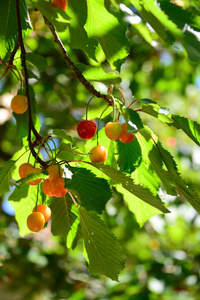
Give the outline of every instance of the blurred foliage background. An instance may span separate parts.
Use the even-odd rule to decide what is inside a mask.
[[[161,191],[161,195],[168,204],[171,214],[155,216],[145,223],[144,228],[139,228],[134,216],[127,208],[119,193],[108,202],[104,216],[106,221],[125,249],[127,256],[126,266],[119,278],[119,282],[114,282],[104,277],[93,278],[88,272],[81,242],[74,251],[67,251],[63,242],[60,238],[52,236],[48,227],[39,233],[20,238],[12,209],[7,203],[7,193],[0,201],[0,299],[5,300],[29,299],[34,300],[61,299],[76,300],[90,299],[113,300],[158,300],[190,300],[199,299],[200,287],[200,217],[191,206],[180,197],[170,197]],[[127,35],[131,43],[131,51],[121,70],[121,76],[123,80],[120,86],[125,95],[127,104],[131,103],[134,96],[140,98],[149,98],[155,101],[172,112],[200,122],[200,65],[189,62],[181,44],[176,43],[172,46],[166,45],[157,40],[155,47],[149,45],[138,33],[133,25],[129,24]],[[77,124],[85,114],[85,108],[90,96],[71,71],[65,64],[61,55],[39,12],[29,10],[34,30],[30,36],[25,39],[27,50],[43,56],[47,59],[47,69],[40,74],[33,66],[32,70],[40,80],[30,79],[36,93],[37,109],[42,125],[42,134],[46,134],[54,128],[64,129],[69,134],[78,140],[76,129]],[[200,149],[181,132],[164,124],[160,121],[141,113],[141,118],[158,136],[161,142],[175,157],[182,175],[193,189],[199,192],[200,171]],[[18,82],[10,72],[0,81],[0,165],[10,158],[14,152],[20,148],[21,144],[16,131],[15,122],[10,109],[10,103],[12,96],[16,94],[18,87]],[[82,51],[71,49],[68,44],[68,37],[60,35],[66,47],[70,58],[76,63],[81,62],[95,65],[94,61],[90,60]],[[91,103],[91,110],[101,110],[105,104],[102,100],[94,99]],[[94,83],[95,87],[103,92],[109,87],[99,83]],[[101,63],[107,68],[107,63],[100,54]],[[121,98],[119,91],[115,88],[114,95]],[[140,108],[136,101],[132,108]],[[81,141],[83,147],[85,143]]]

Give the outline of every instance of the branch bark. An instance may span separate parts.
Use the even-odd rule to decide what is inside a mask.
[[[54,27],[50,22],[45,16],[43,16],[45,23],[49,28],[52,33],[53,36],[55,41],[58,45],[60,49],[64,59],[69,67],[73,70],[77,78],[85,87],[89,92],[98,98],[100,98],[104,100],[110,105],[112,106],[113,105],[113,101],[109,95],[106,95],[102,94],[93,87],[86,79],[81,72],[70,59],[67,53],[66,49],[63,44],[58,35]]]

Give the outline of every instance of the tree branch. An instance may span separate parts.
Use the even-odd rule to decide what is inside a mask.
[[[15,0],[16,2],[17,26],[18,24],[18,42],[21,49],[21,62],[24,73],[25,81],[25,85],[26,95],[28,102],[28,118],[29,122],[28,131],[28,137],[29,147],[31,151],[32,154],[42,166],[46,166],[46,163],[42,160],[38,156],[34,149],[33,145],[31,141],[31,131],[33,131],[37,141],[41,141],[43,140],[42,138],[36,130],[34,126],[32,118],[31,105],[30,95],[29,91],[28,80],[28,71],[26,65],[26,52],[24,46],[22,34],[21,19],[20,15],[20,11],[19,0]]]
[[[109,97],[111,96],[102,94],[93,87],[86,79],[81,72],[70,59],[67,53],[66,49],[63,44],[58,35],[54,27],[53,26],[45,16],[43,16],[45,23],[49,28],[52,33],[53,36],[55,41],[58,45],[64,58],[64,59],[69,67],[73,70],[77,78],[85,87],[89,92],[98,98],[101,98],[106,101],[109,105],[113,105],[113,100]]]

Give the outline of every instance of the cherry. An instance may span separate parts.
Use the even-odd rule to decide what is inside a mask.
[[[106,161],[108,153],[107,154],[107,150],[104,146],[100,145],[98,145],[94,147],[90,150],[89,155],[89,157],[92,162],[97,162],[102,163]]]
[[[47,178],[51,181],[56,177],[62,177],[63,173],[62,169],[61,168],[58,164],[55,164],[50,166],[47,168],[48,174],[49,172],[49,178]]]
[[[34,212],[29,215],[27,219],[27,225],[30,230],[34,232],[38,232],[39,231],[43,228],[45,223],[45,219],[44,215],[40,212],[36,211],[38,212]]]
[[[120,123],[118,122],[108,122],[105,126],[105,132],[106,136],[111,140],[114,140],[115,141],[119,139],[121,135],[122,131],[122,127]]]
[[[120,126],[122,126],[122,131],[121,135],[119,139],[122,143],[126,144],[127,143],[131,143],[133,140],[135,136],[134,134],[130,133],[127,132],[127,125],[128,124],[124,123]]]
[[[28,102],[26,97],[22,95],[17,95],[13,97],[11,101],[11,109],[17,114],[22,114],[27,110],[28,106]]]
[[[35,168],[33,167],[32,169],[28,169],[25,173],[25,177],[26,176],[30,174],[36,173],[40,173],[43,171],[39,168]],[[37,179],[33,180],[27,183],[30,185],[37,185],[43,180],[41,179]]]
[[[45,194],[51,197],[53,196],[53,194],[51,190],[51,181],[49,179],[45,179],[43,182],[42,187],[42,189],[44,193]]]
[[[97,130],[97,126],[95,122],[93,121],[95,120],[83,120],[78,124],[77,128],[78,136],[79,134],[80,138],[87,140],[93,138]]]
[[[51,182],[51,190],[54,196],[59,198],[65,195],[67,191],[68,190],[64,188],[65,184],[64,178],[60,177],[58,177],[54,178]]]
[[[20,178],[22,178],[26,177],[27,172],[29,172],[32,168],[33,170],[33,166],[29,163],[23,163],[19,168],[19,172]]]
[[[68,1],[66,0],[51,0],[51,3],[53,7],[58,7],[64,10],[66,10],[68,5]]]
[[[33,208],[33,212],[36,212],[34,211],[42,213],[45,219],[45,223],[50,219],[51,215],[51,209],[47,206],[43,204],[38,204],[36,209],[36,207]]]

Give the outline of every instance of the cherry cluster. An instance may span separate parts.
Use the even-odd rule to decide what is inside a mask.
[[[111,140],[115,141],[119,140],[123,143],[126,144],[132,142],[135,136],[134,134],[128,132],[126,123],[121,124],[117,121],[113,122],[108,122],[105,126],[105,133],[107,137]],[[85,140],[88,140],[94,137],[97,131],[97,126],[94,120],[81,120],[77,126],[77,130],[79,137]],[[92,162],[104,163],[106,161],[108,153],[106,148],[102,145],[98,145],[94,147],[89,151],[89,157]]]
[[[48,174],[48,178],[43,181],[42,185],[42,189],[45,194],[51,197],[52,196],[59,198],[63,196],[67,193],[67,189],[64,188],[65,182],[63,177],[63,172],[59,164],[51,164],[47,169]],[[40,231],[44,226],[46,222],[50,219],[51,215],[51,209],[47,206],[43,204],[39,204],[34,208],[32,213],[28,216],[27,221],[27,225],[30,230],[36,232]],[[19,174],[22,179],[31,174],[37,173],[41,173],[43,171],[39,168],[35,168],[32,164],[28,163],[23,163],[19,168]],[[42,179],[36,179],[28,182],[28,184],[33,186],[41,184]]]

